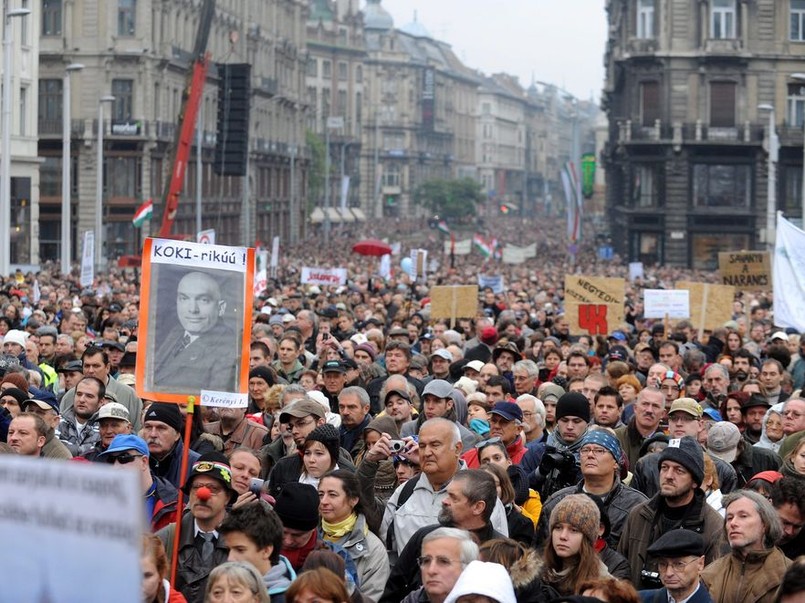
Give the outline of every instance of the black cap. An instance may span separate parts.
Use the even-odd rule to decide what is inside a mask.
[[[333,372],[344,373],[346,372],[346,368],[341,361],[336,360],[332,360],[324,363],[321,370],[322,373]]]
[[[121,368],[126,367],[136,367],[136,352],[125,352],[123,356],[120,361],[119,365]]]
[[[67,362],[66,362],[59,368],[57,372],[83,372],[83,364],[81,360],[72,360]]]
[[[567,416],[576,417],[590,423],[590,404],[587,398],[582,394],[578,392],[569,392],[562,395],[558,400],[556,405],[555,416],[557,421],[561,418]]]
[[[750,408],[757,407],[762,407],[767,409],[771,407],[771,405],[765,396],[756,393],[752,393],[750,397],[741,407],[741,412],[744,413]]]
[[[689,556],[700,556],[704,554],[705,546],[703,537],[699,534],[690,530],[684,529],[674,529],[666,532],[647,548],[647,553],[656,557],[662,557],[675,558]]]

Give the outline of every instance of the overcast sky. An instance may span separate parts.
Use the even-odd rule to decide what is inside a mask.
[[[416,10],[418,20],[434,38],[447,42],[467,66],[479,69],[487,74],[502,71],[517,75],[526,87],[532,78],[553,83],[584,99],[600,99],[604,76],[603,61],[607,29],[603,0],[382,0],[382,5],[393,17],[397,28],[412,21]]]

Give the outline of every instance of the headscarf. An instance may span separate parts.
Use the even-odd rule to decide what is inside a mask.
[[[766,430],[767,423],[772,413],[775,413],[782,417],[783,409],[786,403],[779,403],[770,407],[766,412],[763,419],[761,436],[758,442],[754,445],[760,448],[768,449],[778,454],[785,437],[776,442],[773,442],[768,438]]]

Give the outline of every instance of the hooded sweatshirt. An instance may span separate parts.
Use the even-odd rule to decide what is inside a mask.
[[[271,566],[267,574],[262,577],[272,603],[284,603],[285,598],[284,594],[290,585],[297,576],[289,560],[280,554],[278,564]]]

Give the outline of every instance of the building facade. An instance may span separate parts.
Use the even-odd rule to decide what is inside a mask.
[[[616,249],[631,260],[667,264],[710,270],[717,266],[718,251],[759,248],[773,241],[773,234],[765,231],[769,210],[781,209],[789,218],[802,218],[802,133],[805,105],[805,27],[805,3],[800,0],[700,0],[608,0],[607,5],[610,33],[605,61],[607,68],[604,102],[609,121],[609,141],[603,154],[607,176],[607,208]],[[777,172],[776,207],[767,208],[769,113],[761,105],[773,107],[781,145]]]
[[[39,23],[34,12],[28,15],[9,18],[11,41],[11,101],[9,109],[11,122],[10,141],[10,264],[33,265],[39,263],[38,229],[40,185],[39,168],[40,163],[37,146],[37,120],[39,29]],[[8,3],[8,9],[32,9],[30,0],[20,0]],[[4,64],[4,45],[0,44],[0,66]]]
[[[82,63],[85,69],[71,75],[73,241],[95,226],[97,169],[102,169],[105,258],[139,253],[143,235],[158,231],[163,209],[162,201],[185,88],[200,17],[202,0],[156,2],[152,0],[43,0],[41,12],[39,110],[41,173],[40,249],[42,259],[56,259],[60,253],[61,147],[64,67],[69,63]],[[292,222],[301,230],[307,165],[304,143],[304,72],[306,61],[304,41],[308,4],[305,0],[264,0],[260,2],[218,0],[207,47],[212,62],[200,107],[201,146],[194,142],[173,234],[195,238],[196,192],[200,183],[203,228],[216,228],[218,241],[224,244],[254,244],[277,235],[289,240]],[[244,177],[217,176],[213,169],[217,116],[217,62],[252,64],[248,175]],[[150,197],[156,206],[150,229],[136,230],[130,222],[137,207]],[[104,130],[103,166],[97,166],[98,127]],[[201,174],[196,170],[196,152],[201,152]],[[114,96],[113,102],[99,104],[104,96]],[[74,243],[74,259],[80,251]],[[101,106],[105,116],[99,124]]]

